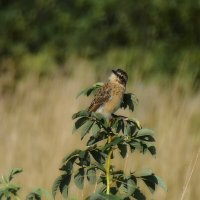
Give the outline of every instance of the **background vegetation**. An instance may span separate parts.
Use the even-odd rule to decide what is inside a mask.
[[[1,0],[0,5],[0,134],[0,174],[4,174],[12,167],[23,167],[24,173],[15,180],[24,185],[24,195],[36,187],[50,188],[52,183],[58,175],[59,164],[63,156],[77,148],[81,148],[83,144],[78,142],[80,137],[71,134],[73,124],[71,118],[72,114],[88,106],[89,101],[84,98],[75,100],[78,91],[98,81],[104,81],[111,69],[119,66],[126,70],[130,77],[128,84],[128,91],[134,92],[140,100],[140,105],[133,114],[126,113],[129,117],[139,119],[144,127],[155,129],[158,153],[157,158],[153,160],[146,156],[144,161],[137,154],[134,158],[130,158],[125,166],[120,161],[115,164],[120,167],[124,167],[127,172],[131,169],[142,169],[144,162],[165,180],[169,191],[166,193],[158,189],[153,198],[159,200],[169,199],[174,200],[180,199],[184,188],[192,169],[200,144],[200,94],[199,90],[200,70],[200,4],[198,0],[171,0],[166,2],[158,0],[149,1],[145,0],[128,0],[124,1],[112,0],[102,1],[84,0],[70,0],[66,1],[56,0],[19,1]],[[199,198],[200,175],[197,167],[195,167],[184,198],[190,200]],[[76,199],[87,196],[88,185],[83,192],[79,191],[72,185],[70,189],[70,195]],[[200,165],[199,158],[196,165]]]
[[[193,76],[195,86],[199,85],[200,74],[199,70],[200,58],[200,4],[198,0],[170,0],[166,2],[158,0],[149,1],[147,0],[128,0],[124,1],[116,0],[104,0],[100,1],[88,0],[70,0],[66,1],[58,0],[39,0],[30,2],[22,0],[14,1],[1,0],[0,5],[0,24],[1,28],[0,33],[0,66],[1,72],[7,71],[8,64],[14,74],[15,78],[18,78],[28,71],[35,71],[41,75],[52,72],[56,68],[67,68],[64,64],[69,56],[75,55],[92,60],[103,60],[107,54],[112,61],[113,48],[117,58],[127,56],[123,58],[126,63],[127,68],[141,68],[145,69],[143,73],[149,78],[149,73],[157,74],[164,73],[171,77],[182,68],[188,73]],[[102,63],[101,67],[107,65],[107,63]],[[125,50],[127,55],[123,55]]]

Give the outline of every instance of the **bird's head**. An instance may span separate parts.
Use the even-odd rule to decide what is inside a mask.
[[[117,82],[124,85],[125,87],[128,80],[128,76],[126,72],[120,69],[116,69],[118,70],[112,70],[112,74],[110,75],[109,80],[112,82]]]

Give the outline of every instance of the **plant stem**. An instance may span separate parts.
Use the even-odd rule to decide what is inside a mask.
[[[111,149],[108,154],[108,156],[106,160],[106,179],[107,183],[106,194],[108,194],[109,196],[110,192],[110,164],[112,151]],[[112,138],[110,135],[108,138],[108,143],[110,143],[112,139]]]

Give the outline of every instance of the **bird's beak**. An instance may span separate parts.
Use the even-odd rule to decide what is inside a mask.
[[[112,71],[115,75],[116,73],[117,75],[116,70],[113,70]]]

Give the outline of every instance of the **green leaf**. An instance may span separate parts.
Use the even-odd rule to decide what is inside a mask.
[[[88,119],[89,121],[88,117],[82,117],[78,119],[75,123],[74,129],[73,132],[78,129],[87,122]]]
[[[130,136],[131,134],[131,127],[129,123],[127,123],[125,127],[125,132],[124,130],[125,135]]]
[[[112,195],[116,195],[119,189],[116,187],[110,187],[110,192]]]
[[[137,134],[137,136],[150,136],[154,137],[155,134],[153,130],[148,129],[144,128],[143,128],[139,130]]]
[[[64,171],[67,173],[70,173],[73,167],[74,162],[75,162],[78,157],[79,156],[75,156],[73,157],[69,160],[63,165],[61,166],[63,167],[59,168],[59,170]]]
[[[90,146],[98,142],[108,138],[108,136],[106,132],[104,131],[100,131],[102,132],[99,132],[98,136],[95,137],[93,136],[90,137],[87,143],[87,146]]]
[[[135,180],[131,177],[129,177],[127,181],[127,186],[128,196],[131,196],[134,192],[136,189],[136,185]]]
[[[84,168],[79,168],[78,171],[74,176],[74,181],[76,185],[79,189],[83,189],[84,185]]]
[[[151,146],[147,148],[149,149],[148,150],[153,156],[156,155],[156,150],[155,146]]]
[[[85,151],[81,151],[79,154],[79,159],[80,163],[75,163],[80,166],[86,165],[84,166],[89,166],[90,164],[90,156],[87,150]]]
[[[73,113],[72,119],[75,119],[79,117],[89,117],[90,116],[90,112],[87,110],[83,110],[78,112],[74,114]]]
[[[71,153],[63,158],[62,162],[64,163],[71,159],[73,157],[78,156],[81,151],[81,150],[78,149],[77,151],[77,149],[75,150]]]
[[[15,175],[22,172],[24,170],[21,168],[13,168],[10,172],[8,176],[8,180],[11,181],[13,179],[14,175]]]
[[[108,122],[108,121],[103,114],[94,112],[93,113],[92,111],[91,116],[95,118],[97,122],[98,122],[102,125],[107,128],[109,127]]]
[[[166,193],[167,191],[167,185],[166,184],[159,176],[155,175],[157,179],[159,187],[160,186]]]
[[[71,174],[66,174],[62,180],[59,187],[61,193],[64,198],[67,199],[68,196],[69,184],[71,180]]]
[[[95,93],[97,89],[98,89],[103,86],[104,83],[96,83],[90,87],[87,88],[83,90],[79,93],[78,94],[76,98],[77,98],[82,95],[90,96],[88,95]]]
[[[120,156],[121,154],[122,158],[125,158],[127,153],[127,145],[125,144],[119,144],[117,145],[120,151]]]
[[[57,177],[52,186],[52,194],[54,199],[55,199],[56,193],[58,189],[63,178],[61,177],[63,176],[59,176],[58,179]]]
[[[150,174],[152,175],[142,176],[141,177],[142,179],[152,193],[155,191],[156,184],[158,184],[158,181],[154,174]]]
[[[71,174],[64,174],[60,176],[54,181],[52,188],[52,194],[54,199],[55,199],[56,193],[58,189],[58,187],[60,191],[62,195],[62,196],[66,198],[68,195],[68,187],[71,180]]]
[[[87,200],[121,200],[121,198],[115,195],[110,195],[112,194],[108,195],[102,192],[100,193],[96,193],[86,199]]]
[[[103,172],[106,172],[106,170],[103,165],[102,165],[98,163],[94,163],[91,165],[95,166],[95,167]]]
[[[125,134],[129,136],[131,136],[135,135],[137,127],[135,123],[131,120],[127,120],[127,123],[125,127]]]
[[[146,135],[142,136],[136,137],[137,139],[142,140],[148,142],[154,142],[155,141],[154,137],[153,137],[149,135]]]
[[[113,139],[110,143],[108,143],[103,147],[102,151],[104,151],[122,142],[123,140],[124,142],[124,138],[122,137],[118,137],[118,136],[114,138]]]
[[[91,156],[92,155],[96,162],[98,162],[100,164],[104,164],[105,162],[105,155],[98,149],[92,149],[94,150],[90,151]]]
[[[92,127],[94,123],[93,121],[87,121],[83,127],[81,133],[81,140],[84,138],[87,133],[89,133],[89,132]]]
[[[46,190],[42,188],[39,188],[35,190],[34,191],[27,195],[26,200],[31,200],[35,199],[36,200],[41,200],[45,198],[41,198],[43,197],[47,197],[45,199],[52,200],[53,200],[53,198],[51,194]]]
[[[138,176],[146,177],[144,176],[149,176],[153,174],[153,171],[150,169],[144,169],[143,171],[139,173],[140,175]]]
[[[132,196],[137,200],[146,200],[146,198],[142,192],[141,192],[139,188],[136,188],[134,194]]]
[[[117,134],[118,133],[121,131],[124,133],[124,129],[125,125],[124,124],[124,120],[122,119],[118,119],[117,121],[116,119],[115,125]]]
[[[131,93],[125,93],[123,97],[123,99],[120,107],[126,109],[128,107],[133,113],[134,109],[134,103],[138,103],[132,99],[132,95],[133,96],[135,95]]]
[[[92,128],[92,135],[96,138],[98,136],[98,132],[99,133],[101,129],[98,124],[95,123]]]
[[[95,184],[96,182],[96,172],[95,168],[89,168],[87,171],[87,178],[88,180],[91,184]]]

